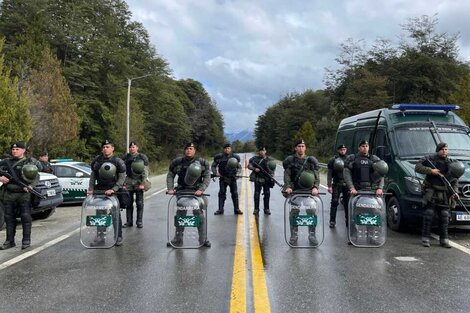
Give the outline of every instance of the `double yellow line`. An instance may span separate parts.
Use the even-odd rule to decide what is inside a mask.
[[[243,178],[242,181],[239,199],[240,208],[244,210],[244,215],[239,217],[237,221],[237,227],[234,262],[233,269],[230,309],[230,313],[240,313],[247,312],[247,303],[253,303],[253,312],[257,312],[270,313],[270,306],[265,274],[256,221],[252,213],[253,209],[253,201],[251,189],[251,185],[247,178]],[[247,283],[250,283],[253,291],[251,294],[247,294],[248,287]],[[251,277],[248,277],[247,267],[251,266]],[[244,175],[247,176],[247,170],[244,166]]]

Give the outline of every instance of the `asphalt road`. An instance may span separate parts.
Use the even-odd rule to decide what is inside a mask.
[[[272,216],[261,214],[257,221],[252,214],[252,187],[247,180],[239,180],[241,207],[245,214],[238,217],[234,215],[229,195],[226,203],[226,214],[216,217],[218,182],[212,182],[209,188],[208,235],[213,247],[187,250],[167,248],[167,206],[169,198],[164,192],[164,176],[153,177],[153,189],[146,193],[144,229],[124,228],[124,246],[104,250],[86,249],[79,243],[80,206],[60,206],[49,219],[33,222],[33,247],[22,252],[18,247],[0,252],[0,312],[283,312],[469,312],[470,262],[470,233],[468,229],[450,230],[454,246],[451,250],[439,247],[437,240],[433,240],[431,248],[421,248],[419,231],[400,233],[389,231],[387,241],[381,248],[358,248],[348,245],[343,210],[338,211],[338,226],[334,229],[325,228],[324,240],[320,247],[313,249],[297,249],[289,247],[284,240],[284,200],[277,186],[272,191],[271,206]],[[330,198],[328,194],[323,196],[327,222]],[[282,182],[282,170],[279,166],[275,176]],[[21,241],[20,225],[17,234],[17,242]],[[0,241],[4,240],[5,232],[1,231]]]

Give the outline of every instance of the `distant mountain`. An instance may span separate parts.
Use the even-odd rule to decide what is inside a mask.
[[[235,133],[226,133],[225,135],[229,142],[232,142],[238,140],[242,142],[246,142],[252,140],[254,140],[254,132],[255,131],[248,129]]]

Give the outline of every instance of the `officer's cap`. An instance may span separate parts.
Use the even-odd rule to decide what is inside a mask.
[[[11,145],[11,149],[15,148],[19,148],[26,149],[26,146],[24,142],[19,142],[21,141],[17,142],[16,142]]]
[[[258,149],[258,151],[265,150],[267,150],[267,147],[265,146],[259,146]]]
[[[101,147],[102,147],[106,145],[110,145],[114,146],[113,142],[111,140],[107,139],[106,139],[102,142]]]
[[[48,156],[48,152],[47,151],[43,151],[39,153],[39,157],[46,156]]]
[[[358,147],[359,145],[359,147],[363,145],[369,145],[369,142],[366,140],[361,140],[359,143]]]
[[[226,148],[231,147],[231,144],[229,143],[225,143],[227,144],[224,144],[223,148],[225,149]]]
[[[185,150],[190,147],[196,148],[195,144],[193,142],[189,142],[184,145],[184,150]]]
[[[301,144],[305,144],[305,141],[303,139],[299,139],[294,142],[294,147],[295,147]]]
[[[440,143],[436,146],[436,150],[435,151],[437,152],[443,149],[444,148],[448,148],[448,147],[447,143],[442,142]]]
[[[344,148],[345,148],[347,147],[343,144],[340,144],[337,148],[337,150]]]
[[[129,148],[134,145],[137,146],[138,146],[137,142],[133,141],[132,140],[129,144]]]

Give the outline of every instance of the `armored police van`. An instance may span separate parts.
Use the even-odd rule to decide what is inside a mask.
[[[356,153],[359,142],[364,139],[369,141],[370,148],[369,152],[376,155],[388,163],[389,171],[385,178],[385,187],[384,187],[388,224],[391,229],[398,230],[410,223],[420,223],[422,219],[422,192],[421,187],[425,176],[415,172],[415,165],[419,159],[426,155],[434,153],[436,145],[440,142],[446,142],[449,147],[449,158],[461,160],[465,165],[465,174],[460,178],[458,191],[464,205],[470,209],[470,129],[454,112],[459,106],[451,105],[396,104],[389,108],[371,111],[343,119],[338,127],[335,146],[346,144],[349,153]],[[470,216],[462,206],[458,205],[451,212],[451,225],[470,225]]]

